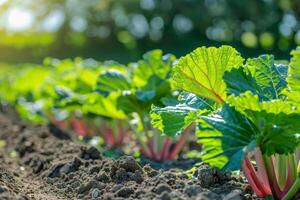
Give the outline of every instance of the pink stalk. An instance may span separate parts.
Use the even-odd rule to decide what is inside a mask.
[[[120,121],[118,121],[118,134],[117,145],[121,145],[123,142],[125,136],[125,132],[123,128],[122,122]]]
[[[172,160],[176,159],[178,155],[185,143],[188,135],[189,135],[190,131],[191,130],[193,126],[191,125],[185,129],[184,133],[180,136],[179,140],[174,147],[171,152],[168,158],[168,159]]]
[[[243,161],[242,168],[243,172],[252,188],[256,194],[259,198],[263,198],[269,194],[270,194],[270,192],[268,186],[264,186],[261,181],[256,172],[248,157],[245,157]]]
[[[114,137],[112,132],[114,131],[110,128],[109,127],[105,127],[105,134],[104,132],[105,141],[106,145],[110,148],[113,147],[115,142]]]
[[[75,132],[79,134],[81,136],[86,136],[88,134],[88,130],[86,126],[85,127],[85,123],[81,120],[79,120],[75,118],[73,119],[72,119],[71,123],[73,128]]]
[[[165,138],[164,140],[163,149],[161,155],[160,160],[165,160],[167,159],[169,155],[170,145],[171,143],[169,138]]]
[[[264,185],[264,189],[268,195],[272,194],[271,188],[269,182],[267,173],[263,159],[262,154],[259,148],[255,148],[254,151],[254,157],[256,161],[257,173],[257,175],[262,183],[263,187]]]
[[[148,141],[148,145],[150,152],[151,157],[149,157],[155,160],[159,160],[158,156],[154,149],[154,139],[152,138]]]

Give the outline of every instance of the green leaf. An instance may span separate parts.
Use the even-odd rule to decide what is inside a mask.
[[[288,71],[288,76],[287,80],[290,90],[300,92],[300,47],[297,47],[297,49],[291,52],[292,58],[290,62],[289,68]]]
[[[151,113],[152,123],[153,127],[158,128],[162,133],[173,137],[179,134],[192,123],[196,121],[198,115],[197,114],[197,110],[191,108],[186,106],[182,106],[178,105],[173,107],[170,106],[162,108],[157,107],[153,107],[151,111]]]
[[[134,112],[141,114],[139,115],[143,115],[145,111],[146,112],[148,113],[150,111],[151,105],[150,103],[146,103],[137,99],[137,96],[131,93],[123,93],[123,95],[118,98],[117,101],[117,105],[120,110],[125,111],[123,112],[127,114],[136,113]]]
[[[256,58],[247,60],[246,64],[243,68],[235,69],[225,73],[224,78],[228,88],[230,94],[239,95],[247,91],[251,91],[254,95],[255,94],[259,96],[260,100],[264,100],[277,99],[285,96],[281,93],[287,86],[285,79],[287,75],[287,66],[280,64],[275,64],[273,55],[263,55]]]
[[[286,88],[287,84],[286,80],[288,67],[284,65],[280,64],[275,64],[274,61],[274,56],[272,55],[262,55],[257,58],[252,59],[248,59],[246,63],[246,67],[259,86],[261,91],[263,95],[263,100],[273,99],[277,99],[281,97],[281,92]],[[257,93],[261,92],[259,91],[259,89]]]
[[[196,121],[201,114],[207,113],[213,109],[213,103],[206,100],[198,97],[192,94],[185,94],[182,98],[185,100],[178,101],[178,104],[173,106],[169,106],[162,108],[157,107],[153,106],[150,113],[152,120],[152,125],[157,128],[165,134],[169,136],[175,136],[179,134],[186,128],[191,124]]]
[[[287,101],[279,100],[268,101],[264,102],[260,102],[258,96],[248,92],[238,97],[232,96],[228,98],[228,103],[236,108],[240,112],[249,118],[256,127],[259,133],[256,136],[256,141],[257,145],[261,148],[263,154],[271,155],[276,153],[281,154],[293,153],[299,144],[299,140],[298,135],[300,128],[300,114],[299,109],[295,107]]]
[[[174,86],[178,89],[193,93],[197,95],[214,101],[218,103],[224,103],[226,99],[226,85],[223,78],[225,71],[230,71],[231,69],[240,67],[243,63],[243,59],[237,51],[233,48],[229,46],[222,46],[218,48],[212,47],[207,48],[203,47],[198,48],[191,53],[179,59],[178,63],[174,66],[173,73]]]
[[[251,91],[253,94],[257,94],[263,96],[262,90],[256,82],[256,81],[247,70],[247,69],[240,67],[242,68],[237,69],[233,69],[229,72],[226,72],[224,75],[224,79],[226,83],[228,89],[228,93],[231,94],[239,95],[247,91]]]
[[[292,51],[291,53],[292,57],[290,63],[288,71],[288,75],[287,79],[288,85],[288,89],[285,91],[289,101],[296,104],[298,106],[300,106],[300,47],[297,47],[297,49]]]
[[[128,90],[132,89],[131,88],[130,82],[127,79],[121,72],[114,70],[108,70],[100,75],[97,82],[97,89],[102,95],[106,96],[110,94],[112,92]]]
[[[203,145],[203,153],[202,157],[203,161],[208,163],[213,166],[226,170],[236,170],[240,169],[241,164],[244,157],[249,152],[253,150],[256,145],[255,137],[256,133],[256,130],[252,123],[244,116],[233,108],[226,104],[224,104],[222,110],[219,114],[210,116],[201,116],[202,120],[199,121],[199,126],[197,132],[197,137],[199,138],[199,142]]]
[[[148,80],[147,84],[144,86],[136,89],[136,93],[137,99],[138,99],[145,102],[150,102],[151,100],[151,103],[156,104],[157,104],[159,99],[163,97],[171,94],[171,87],[169,82],[170,81],[159,78],[157,75],[152,75]]]
[[[138,63],[131,64],[131,68],[133,68],[132,81],[136,87],[140,87],[144,86],[148,83],[148,79],[152,76],[155,75],[161,79],[166,79],[170,74],[172,64],[175,60],[175,56],[171,55],[171,54],[163,56],[163,52],[160,50],[155,50],[148,52],[143,55],[143,60],[138,61]]]
[[[114,94],[110,94],[109,96],[105,97],[102,96],[97,93],[89,93],[91,94],[87,94],[86,98],[82,107],[83,112],[87,114],[92,114],[105,117],[109,117],[115,119],[124,119],[127,117],[126,116],[123,111],[119,110],[117,107],[117,101],[118,95]]]

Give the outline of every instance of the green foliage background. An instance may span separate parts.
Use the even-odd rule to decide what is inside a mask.
[[[101,60],[114,59],[123,63],[136,60],[144,53],[149,50],[158,48],[176,55],[181,56],[201,45],[212,45],[229,44],[235,47],[245,56],[255,56],[265,52],[275,54],[278,59],[286,59],[290,50],[300,43],[300,25],[298,21],[300,12],[300,2],[295,0],[193,0],[73,0],[2,0],[0,7],[0,62],[35,62],[39,63],[47,56],[62,58],[79,56],[86,57],[91,57]],[[9,31],[4,25],[10,10],[15,7],[30,10],[34,15],[34,22],[28,29],[17,32]],[[55,30],[48,30],[43,23],[54,13],[60,13],[64,20],[56,19],[56,23],[61,23]]]

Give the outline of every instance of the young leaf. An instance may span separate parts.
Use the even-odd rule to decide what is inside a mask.
[[[173,78],[175,87],[181,90],[193,93],[197,95],[214,101],[218,103],[224,103],[226,99],[226,85],[223,78],[225,71],[229,71],[233,68],[237,68],[241,66],[243,62],[243,59],[237,51],[233,48],[229,46],[222,46],[218,48],[212,47],[207,48],[205,47],[198,48],[191,53],[185,56],[180,58],[178,62],[174,67],[173,72]]]

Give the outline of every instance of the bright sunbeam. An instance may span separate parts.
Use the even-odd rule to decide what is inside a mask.
[[[7,0],[0,0],[0,5],[1,5],[7,2]]]
[[[32,25],[33,21],[33,16],[31,12],[25,9],[19,8],[14,8],[7,12],[7,22],[6,26],[8,30],[13,31],[23,31],[27,29]]]

